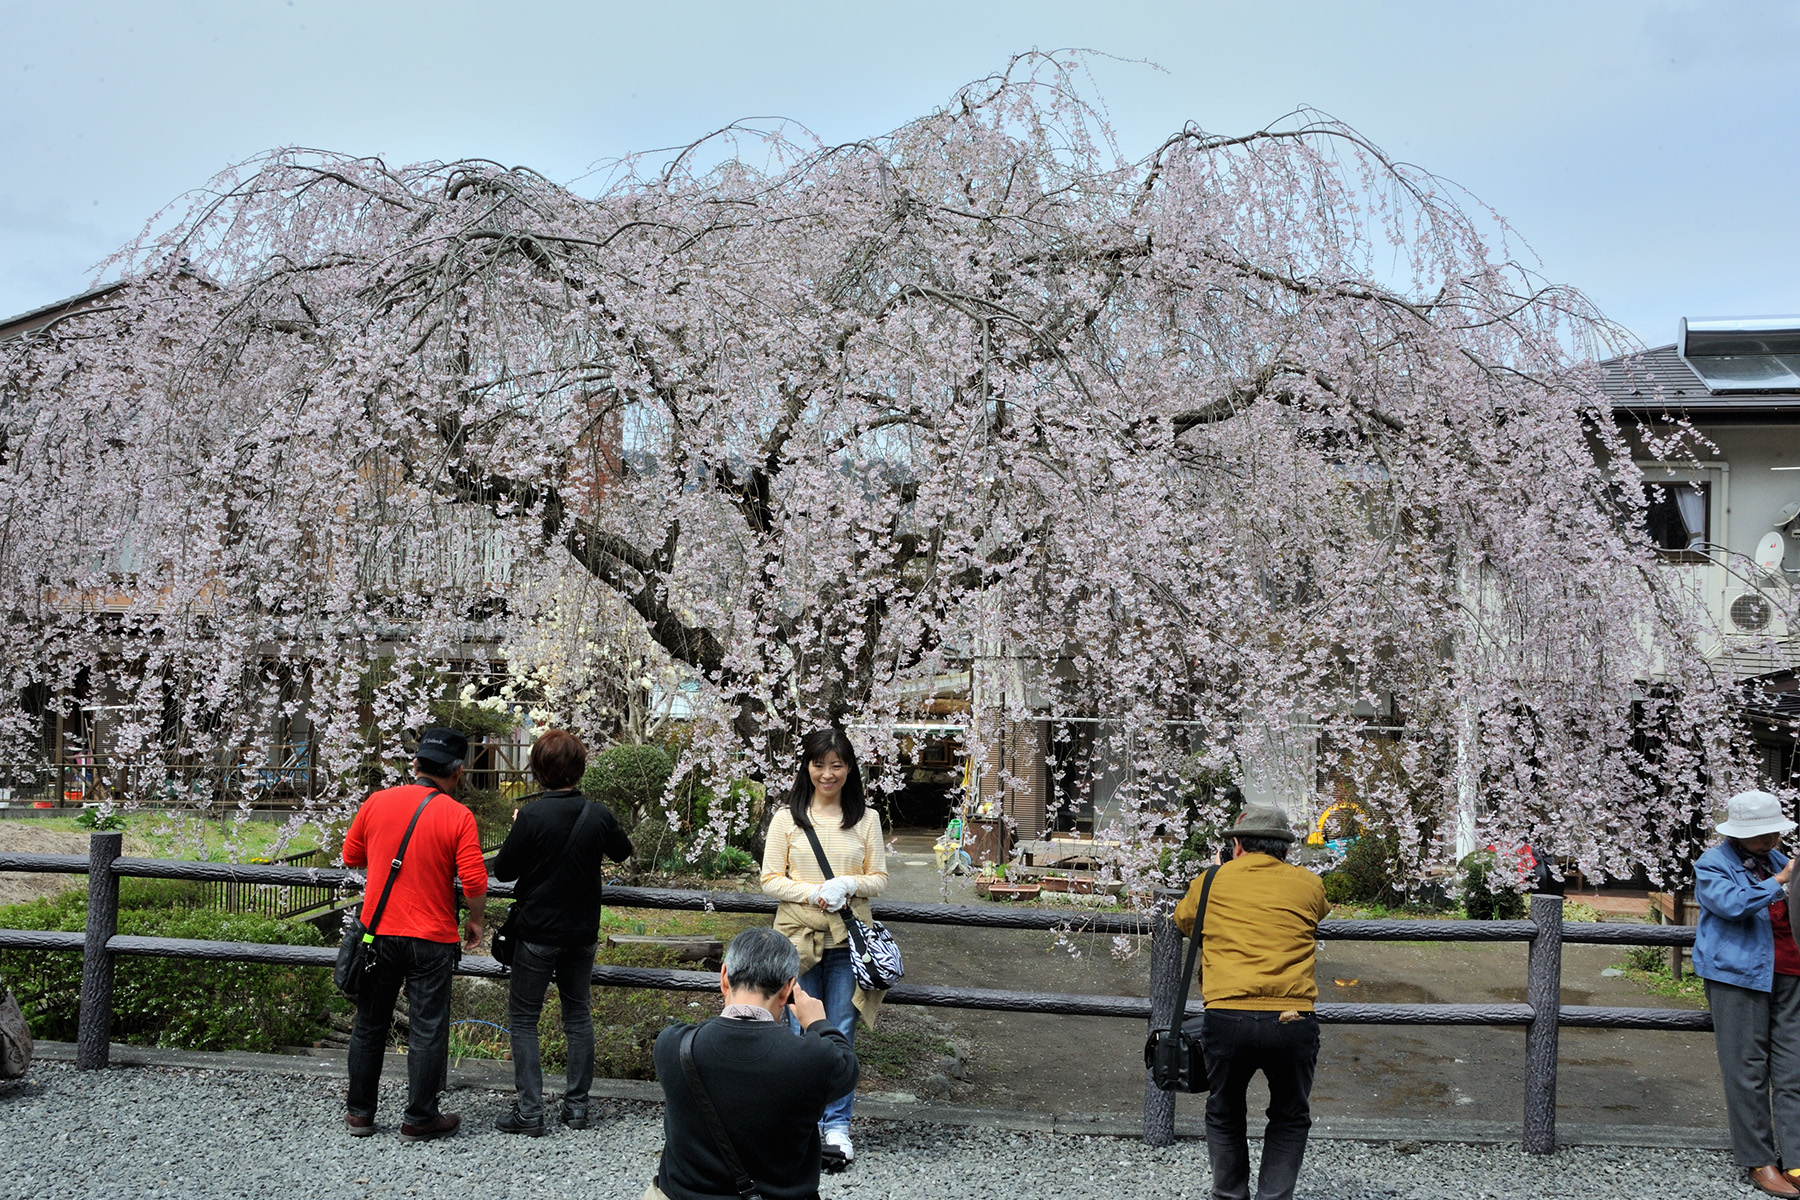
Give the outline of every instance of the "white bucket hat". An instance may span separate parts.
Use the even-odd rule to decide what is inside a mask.
[[[1786,833],[1796,829],[1796,822],[1788,819],[1782,809],[1780,800],[1774,795],[1759,791],[1749,791],[1732,796],[1727,805],[1727,819],[1716,826],[1717,833],[1734,838],[1752,838],[1771,833]]]

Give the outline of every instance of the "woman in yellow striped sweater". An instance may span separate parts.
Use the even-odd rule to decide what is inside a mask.
[[[872,920],[867,901],[885,888],[888,878],[882,829],[878,814],[867,806],[854,749],[841,729],[813,731],[804,738],[795,783],[787,806],[777,811],[768,830],[762,868],[763,891],[781,900],[774,926],[793,941],[801,954],[800,989],[824,1002],[828,1020],[853,1042],[857,1014],[872,1023],[882,995],[857,989],[842,912],[846,907],[864,922]],[[855,1157],[849,1132],[854,1092],[828,1106],[820,1122],[826,1168],[841,1170]],[[808,836],[810,828],[832,867],[829,881]]]

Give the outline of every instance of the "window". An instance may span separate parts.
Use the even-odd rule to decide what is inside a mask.
[[[1669,562],[1708,562],[1707,546],[1710,541],[1710,483],[1654,482],[1647,484],[1647,504],[1645,519],[1650,538]]]

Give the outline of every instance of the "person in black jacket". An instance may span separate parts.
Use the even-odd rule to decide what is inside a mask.
[[[855,1090],[859,1067],[850,1041],[826,1019],[823,1003],[798,987],[799,955],[790,938],[768,926],[740,932],[727,949],[719,978],[725,1003],[720,1017],[698,1026],[692,1046],[693,1061],[702,1085],[743,1168],[765,1200],[817,1200],[821,1167],[820,1120],[827,1105]],[[664,1096],[665,1142],[656,1179],[644,1193],[644,1200],[725,1200],[741,1195],[737,1179],[688,1085],[680,1054],[682,1039],[694,1026],[670,1025],[657,1037],[653,1056]],[[784,1016],[789,1009],[803,1029],[794,1037]]]
[[[505,929],[515,944],[510,980],[509,1025],[516,1086],[516,1103],[495,1125],[502,1132],[541,1136],[545,1130],[538,1024],[547,988],[553,980],[560,992],[562,1021],[568,1044],[566,1083],[559,1119],[573,1129],[586,1129],[594,1050],[590,995],[601,908],[603,856],[623,862],[632,852],[632,844],[611,811],[576,791],[586,764],[586,749],[576,736],[553,728],[536,738],[529,759],[534,776],[548,790],[519,813],[491,867],[497,880],[518,882]]]

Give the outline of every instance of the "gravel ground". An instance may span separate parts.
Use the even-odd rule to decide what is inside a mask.
[[[557,1131],[540,1140],[506,1138],[490,1128],[511,1097],[497,1092],[463,1090],[446,1093],[445,1108],[463,1114],[465,1132],[453,1140],[415,1145],[401,1142],[393,1125],[403,1105],[403,1086],[390,1078],[384,1085],[380,1134],[357,1140],[343,1134],[341,1084],[258,1073],[131,1069],[79,1074],[63,1064],[38,1063],[27,1081],[0,1085],[0,1197],[92,1197],[275,1198],[454,1197],[465,1200],[513,1197],[637,1200],[654,1171],[661,1140],[660,1112],[654,1105],[611,1103],[588,1132]],[[848,1174],[824,1179],[823,1200],[1002,1200],[1092,1197],[1151,1200],[1206,1197],[1210,1183],[1203,1146],[1190,1142],[1155,1151],[1131,1140],[871,1122],[858,1128],[858,1162]],[[1696,1200],[1749,1195],[1724,1153],[1591,1148],[1566,1149],[1551,1158],[1530,1158],[1516,1148],[1428,1144],[1410,1155],[1383,1144],[1317,1141],[1310,1147],[1299,1195],[1334,1200],[1491,1197],[1537,1200],[1658,1196]]]

